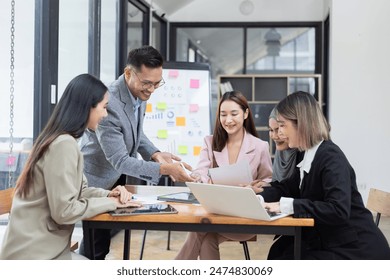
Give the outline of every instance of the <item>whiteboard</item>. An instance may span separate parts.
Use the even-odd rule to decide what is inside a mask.
[[[204,137],[211,133],[211,119],[210,68],[208,64],[200,63],[178,62],[166,62],[163,66],[163,77],[165,84],[161,87],[155,90],[148,101],[144,119],[144,133],[160,151],[166,151],[178,155],[183,160],[195,168],[199,160],[200,151],[203,145]]]

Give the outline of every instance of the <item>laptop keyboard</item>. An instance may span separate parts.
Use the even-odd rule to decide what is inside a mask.
[[[272,212],[267,210],[267,214],[268,213],[270,217],[274,217],[280,215],[280,213]]]

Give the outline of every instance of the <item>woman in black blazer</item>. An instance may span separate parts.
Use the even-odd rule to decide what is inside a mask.
[[[298,165],[294,175],[281,182],[271,182],[272,187],[265,188],[261,194],[266,201],[265,206],[272,211],[290,213],[297,218],[314,218],[316,225],[312,228],[304,228],[302,235],[302,258],[310,259],[390,259],[390,250],[388,242],[381,231],[374,223],[372,213],[364,206],[362,198],[357,188],[355,173],[341,149],[330,140],[329,126],[319,106],[313,96],[304,92],[297,92],[288,96],[276,106],[280,137],[287,140],[290,148],[297,148],[304,153],[304,158]],[[293,259],[293,238],[286,236],[281,236],[272,246],[269,253],[268,259]]]

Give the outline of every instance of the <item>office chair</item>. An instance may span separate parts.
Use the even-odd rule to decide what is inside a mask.
[[[387,216],[390,216],[390,193],[378,189],[372,188],[371,188],[369,192],[369,194],[367,202],[367,208],[372,211],[377,213],[376,216],[375,222],[378,227],[382,213],[383,214]]]
[[[7,214],[9,214],[11,210],[13,197],[15,189],[16,188],[7,188],[9,189],[0,190],[0,215]],[[71,251],[76,251],[74,250],[78,249],[79,245],[77,241],[71,241],[70,248]]]
[[[7,188],[9,189],[0,190],[0,215],[10,213],[11,208],[12,204],[13,195],[15,190],[15,188]]]

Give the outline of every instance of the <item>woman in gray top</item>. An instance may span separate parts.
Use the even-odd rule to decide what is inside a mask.
[[[274,141],[276,149],[273,164],[273,172],[272,181],[281,181],[289,177],[293,174],[294,169],[296,166],[296,161],[298,150],[294,148],[289,148],[288,143],[285,139],[281,139],[278,134],[279,129],[279,125],[276,118],[276,113],[275,107],[271,112],[269,119],[269,132],[270,138]]]
[[[293,173],[297,163],[297,158],[300,154],[297,149],[293,148],[289,148],[288,143],[285,139],[281,139],[278,134],[279,129],[279,125],[276,118],[276,112],[275,107],[271,112],[269,118],[269,134],[270,138],[274,141],[276,149],[272,167],[273,171],[272,176],[272,181],[281,181],[291,176]],[[269,183],[263,182],[265,181],[255,180],[250,185],[255,192],[259,194],[262,190],[262,187],[269,186]]]

